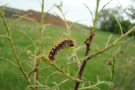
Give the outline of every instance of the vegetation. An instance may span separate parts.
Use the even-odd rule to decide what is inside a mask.
[[[12,51],[10,47],[10,45],[7,40],[1,37],[0,40],[0,67],[2,68],[0,72],[0,89],[16,90],[14,89],[24,90],[27,86],[27,84],[24,78],[18,68],[16,68],[16,65],[11,64],[10,61],[16,63]],[[32,51],[36,50],[32,42],[27,36],[27,35],[32,38],[35,42],[37,46],[38,36],[38,29],[36,25],[35,24],[21,21],[17,21],[12,29],[12,37],[14,41],[17,52],[18,53],[22,51],[23,49],[23,51],[20,56],[21,62],[25,70],[25,71],[29,72],[33,67],[31,66],[33,62],[33,61],[32,57],[27,54],[27,50]],[[120,83],[122,88],[129,88],[131,83],[132,78],[130,77],[134,77],[133,72],[132,72],[134,68],[134,62],[132,56],[134,56],[135,52],[134,51],[135,47],[131,45],[134,44],[135,40],[133,40],[135,39],[127,41],[127,42],[122,44],[120,49],[119,49],[116,64],[117,65],[116,74],[116,75],[114,79],[115,84],[115,88],[119,88]],[[85,70],[83,76],[88,78],[91,81],[96,82],[97,80],[97,76],[99,76],[99,79],[108,81],[109,79],[110,81],[110,76],[109,67],[107,63],[113,60],[112,54],[113,54],[116,48],[117,50],[120,46],[116,46],[100,55],[97,56],[97,58],[93,58],[87,65]],[[56,26],[52,26],[44,25],[43,42],[43,47],[46,46],[46,54],[48,54],[51,49],[55,44],[53,41],[57,41],[64,37],[66,32],[65,28],[60,27]],[[45,83],[47,79],[48,78],[48,86],[52,86],[56,83],[58,83],[62,80],[66,79],[66,77],[56,73],[56,69],[47,64],[43,62],[41,62],[40,70],[41,68],[39,80],[45,85],[47,84]],[[76,45],[77,51],[79,58],[81,58],[85,55],[84,49],[85,47],[84,40],[89,34],[88,35],[89,30],[83,31],[85,30],[71,30],[71,33],[75,41]],[[97,30],[96,33],[95,39],[95,43],[92,44],[92,53],[96,51],[97,49],[95,48],[101,49],[105,47],[107,39],[111,34],[110,32],[104,32],[101,30]],[[58,54],[56,63],[60,65],[59,66],[63,67],[64,64],[66,64],[66,56],[65,58],[66,53],[67,52],[63,51]],[[72,89],[74,86],[74,82],[68,81],[59,87],[61,89],[67,88],[67,90]],[[0,25],[1,35],[6,34],[6,30],[4,25],[1,21],[0,23],[1,27]],[[70,69],[72,75],[74,75],[77,68],[77,66],[76,65],[72,65]],[[112,34],[112,39],[111,37],[110,43],[115,40],[119,36],[116,34]],[[106,90],[110,88],[105,85],[100,85],[99,87],[104,90]],[[8,23],[13,22],[13,19],[7,19]],[[126,79],[123,75],[127,72]],[[50,74],[54,72],[54,76]],[[59,33],[54,33],[57,31]],[[124,39],[125,41],[128,37]],[[48,77],[46,77],[50,75],[52,76]],[[122,82],[123,78],[125,80]],[[26,36],[25,34],[26,32],[27,34]],[[72,57],[71,62],[73,59]],[[45,41],[47,40],[48,42]],[[96,42],[96,46],[95,45]]]
[[[42,0],[42,15],[40,24],[29,23],[16,20],[16,22],[10,18],[6,20],[3,14],[3,11],[0,12],[3,22],[0,22],[1,37],[0,44],[1,46],[0,51],[2,52],[0,55],[0,66],[2,69],[0,73],[0,88],[3,89],[22,89],[22,90],[31,88],[32,89],[39,89],[43,88],[50,89],[68,89],[66,90],[73,89],[76,85],[75,90],[80,89],[97,89],[102,88],[100,89],[106,90],[114,88],[118,89],[122,88],[129,89],[134,89],[134,75],[132,71],[134,71],[134,50],[135,46],[134,39],[126,36],[133,31],[135,27],[131,28],[127,33],[123,34],[123,31],[121,30],[121,36],[107,32],[102,32],[104,31],[99,30],[95,30],[97,18],[99,14],[98,9],[99,4],[100,0],[97,0],[97,6],[95,15],[95,19],[93,21],[93,26],[90,31],[88,30],[70,30],[70,26],[68,25],[61,7],[62,3],[56,6],[62,14],[64,18],[63,20],[66,26],[66,29],[57,26],[43,25],[44,13],[43,14],[44,4],[44,0]],[[68,48],[61,51],[57,56],[55,61],[50,61],[47,57],[51,49],[59,38],[66,38],[64,37],[68,38],[73,39],[76,44],[74,48]],[[90,50],[92,54],[88,54]],[[86,47],[86,53],[84,50]],[[95,36],[95,31],[97,32]],[[33,73],[30,75],[31,71]],[[118,21],[116,17],[117,23]],[[121,41],[119,40],[124,39]],[[4,33],[9,33],[7,34]],[[14,58],[15,55],[15,60]],[[126,83],[131,83],[129,84]]]
[[[124,20],[124,18],[120,12],[119,8],[115,8],[117,9],[107,9],[103,10],[99,16],[99,22],[98,20],[99,28],[105,31],[108,31],[119,34],[121,33],[119,26],[114,16],[114,15],[118,18],[119,22],[121,25],[123,32],[124,33],[126,33],[130,28],[134,26],[134,24],[133,24],[128,20]],[[134,32],[133,32],[129,35],[131,36],[135,36]]]

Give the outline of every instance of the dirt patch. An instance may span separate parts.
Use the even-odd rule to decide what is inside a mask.
[[[56,16],[49,13],[48,13],[45,18],[44,20],[44,24],[48,24],[60,26],[65,27],[65,25],[63,21],[59,18]],[[35,20],[35,21],[40,22],[41,17],[41,13],[37,11],[31,10],[27,10],[29,11],[25,11],[19,14],[20,16],[24,15],[28,15],[26,16],[28,17]],[[21,19],[28,22],[30,22],[30,20],[23,18]],[[68,24],[72,23],[68,21]],[[74,27],[73,25],[72,29]]]

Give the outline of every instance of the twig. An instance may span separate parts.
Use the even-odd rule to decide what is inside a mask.
[[[99,12],[98,14],[100,14],[103,9],[109,4],[111,4],[109,3],[113,0],[111,0],[106,4],[105,4]]]
[[[95,16],[95,20],[94,18],[93,25],[95,31],[96,23],[98,18],[98,14],[99,4],[100,0],[97,0],[96,9]]]
[[[112,68],[111,77],[111,81],[113,84],[115,72],[115,65],[116,59],[116,55],[114,55],[113,58]],[[110,87],[110,90],[114,89],[112,88],[114,87]]]
[[[51,65],[57,69],[59,71],[69,78],[71,80],[79,82],[82,80],[76,79],[72,77],[68,74],[66,73],[59,67],[53,62],[53,63],[49,65]]]
[[[90,13],[92,17],[92,22],[94,20],[93,17],[92,11],[90,10],[88,6],[84,3],[84,4]]]
[[[26,14],[22,16],[17,15],[13,15],[19,17],[13,21],[11,25],[11,29],[17,21],[22,19],[26,19],[32,21],[33,22],[38,26],[39,26],[39,22],[38,24],[37,21],[31,18],[27,17],[29,14]]]
[[[55,5],[59,10],[61,13],[63,17],[63,19],[60,17],[64,22],[65,23],[68,34],[69,37],[71,37],[70,32],[70,28],[67,21],[65,17],[65,15],[62,10],[62,3],[61,1],[60,5]]]
[[[31,43],[33,44],[29,44],[29,45],[25,47],[21,50],[20,51],[18,55],[19,57],[22,53],[22,52],[33,46],[35,44]],[[37,39],[34,43],[36,44],[38,41]]]
[[[76,60],[76,62],[78,66],[79,68],[81,63],[80,61],[77,54],[75,47],[73,51],[74,51],[74,57]]]
[[[35,68],[29,72],[28,76],[29,78],[31,74],[37,71],[37,68]]]
[[[19,66],[14,63],[10,60],[7,59],[3,57],[0,57],[0,58],[5,60],[6,61],[10,63],[19,69]]]
[[[123,68],[128,66],[135,65],[135,63],[131,63],[123,65],[117,67],[116,69]]]
[[[19,66],[19,67],[23,74],[28,84],[30,85],[30,83],[28,77],[23,68],[20,62],[20,60],[16,52],[12,39],[10,29],[8,26],[7,22],[4,16],[3,11],[0,11],[0,14],[2,18],[6,28],[8,35],[8,39],[12,48],[14,55]],[[33,89],[33,88],[32,87],[32,89]]]
[[[56,71],[54,72],[53,72],[49,75],[47,77],[46,82],[46,86],[48,84],[48,80],[52,75],[57,74],[62,74],[60,72]]]
[[[16,30],[28,37],[29,41],[30,39],[31,41],[35,47],[36,49],[37,47],[33,39],[25,32],[21,30]]]
[[[90,34],[89,38],[85,40],[86,48],[86,50],[85,57],[89,56],[88,55],[90,50],[90,46],[94,36],[95,36],[95,30],[96,24],[98,17],[98,12],[99,4],[100,0],[97,0],[96,8],[94,21],[93,22],[93,26],[90,30]],[[79,79],[81,80],[82,75],[85,67],[88,60],[92,58],[91,57],[87,57],[89,58],[85,58],[83,61],[83,65],[82,63],[78,76]],[[78,90],[80,82],[76,82],[74,90]]]
[[[113,15],[119,26],[121,33],[122,36],[123,34],[123,32],[122,27],[120,23],[114,13],[113,14]]]
[[[111,34],[108,39],[106,44],[105,47],[107,47],[109,43],[112,36],[112,34]]]
[[[52,89],[55,88],[68,81],[70,79],[67,79],[63,81],[56,85],[52,87]]]
[[[44,16],[44,0],[42,0],[41,10],[42,8],[41,13],[41,19],[39,31],[40,35],[39,40],[39,45],[37,53],[37,55],[40,55],[41,51],[42,41],[42,34],[43,30]],[[36,81],[38,81],[39,73],[40,60],[39,58],[36,62],[36,56],[34,62],[35,66],[35,70],[36,69],[38,70],[36,71],[34,77],[35,75],[34,85],[37,85]],[[37,90],[37,87],[35,87],[35,90]]]
[[[100,84],[104,83],[104,81],[100,81],[102,82],[99,82],[93,85],[87,87],[79,88],[79,90],[85,89],[89,89],[95,87]]]
[[[93,38],[95,35],[95,31],[91,31],[95,28],[91,28],[90,33],[90,34],[89,38],[85,40],[86,47],[86,51],[85,56],[87,56],[89,54],[91,43],[93,39]],[[78,73],[78,78],[81,79],[83,72],[87,62],[90,58],[86,58],[88,59],[84,59],[83,63],[80,68],[79,75]],[[78,89],[80,82],[76,82],[74,90],[78,90]]]
[[[135,30],[135,26],[128,31],[128,32],[122,35],[112,43],[108,46],[107,47],[96,52],[92,54],[90,54],[85,58],[88,58],[86,59],[91,58],[101,53],[102,53],[107,50],[116,45],[116,43],[125,37],[129,34],[134,30]]]
[[[0,35],[0,37],[7,38],[9,37],[5,35]]]

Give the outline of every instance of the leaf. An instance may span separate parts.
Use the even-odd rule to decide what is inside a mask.
[[[57,82],[52,82],[52,84],[57,85]]]
[[[104,85],[105,84],[109,86],[113,86],[113,83],[110,81],[104,81]]]
[[[71,47],[67,47],[69,48],[65,48],[65,52],[68,52],[74,49]]]

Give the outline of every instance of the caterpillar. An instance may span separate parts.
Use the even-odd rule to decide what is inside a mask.
[[[62,49],[69,47],[73,47],[74,45],[74,44],[73,40],[66,39],[68,40],[64,40],[60,42],[55,46],[54,46],[50,52],[48,57],[49,57],[50,60],[54,61],[55,59],[55,55]]]

